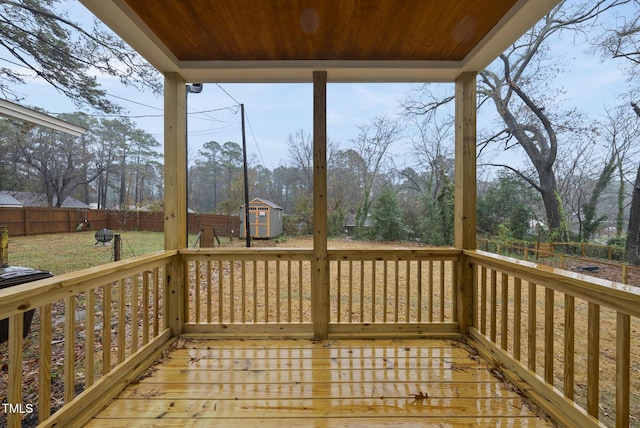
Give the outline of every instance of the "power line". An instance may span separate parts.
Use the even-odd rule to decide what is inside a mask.
[[[238,105],[242,104],[238,101],[228,92],[218,83],[216,83],[216,87],[217,86],[231,99]]]
[[[259,146],[253,129],[249,118],[248,115],[245,109],[245,114],[247,121],[248,124],[257,149],[263,166],[266,166]]]
[[[246,108],[244,114],[245,116],[248,124],[255,144],[260,158],[263,166],[265,165],[264,159],[259,146],[253,129],[247,113],[246,112]],[[240,102],[235,99],[232,95],[223,88],[220,84],[216,83],[216,87],[217,86],[231,99],[239,105],[241,104]]]
[[[149,108],[161,111],[163,111],[163,109],[158,107],[153,106],[142,103],[112,94],[108,93],[104,93],[108,96],[122,100],[135,104]]]

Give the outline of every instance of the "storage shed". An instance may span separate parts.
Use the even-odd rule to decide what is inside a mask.
[[[270,201],[259,198],[255,198],[249,202],[249,214],[250,234],[252,238],[261,238],[268,239],[277,237],[282,233],[283,223],[283,208]],[[246,238],[245,215],[245,204],[240,207],[240,238]]]

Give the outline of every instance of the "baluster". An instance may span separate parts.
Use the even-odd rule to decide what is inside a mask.
[[[537,307],[536,303],[537,299],[536,283],[529,283],[528,310],[528,369],[536,373],[537,336],[537,319],[536,321]]]
[[[51,347],[52,325],[52,304],[48,303],[40,308],[40,323],[39,346],[39,372],[38,395],[38,410],[40,423],[50,417],[51,396],[51,365],[52,351]],[[103,336],[111,330],[103,327]]]
[[[213,319],[213,304],[212,300],[213,288],[213,266],[211,261],[207,261],[207,269],[206,290],[206,294],[207,316],[207,322],[211,323]]]
[[[235,261],[231,260],[229,262],[230,267],[229,268],[229,322],[234,324],[235,318]]]
[[[292,316],[292,272],[291,263],[290,259],[287,263],[287,320],[289,323],[293,323]]]
[[[422,323],[422,307],[423,303],[422,298],[422,265],[423,261],[418,259],[417,264],[417,322]]]
[[[195,307],[195,319],[193,320],[196,324],[201,322],[201,300],[200,296],[201,292],[201,263],[199,260],[195,262],[195,284],[193,285],[194,289]],[[190,315],[189,311],[185,311],[185,318],[186,320],[190,319]],[[188,294],[185,299],[186,300],[190,299],[189,298]]]
[[[142,325],[142,344],[145,345],[149,342],[149,322],[151,318],[151,315],[149,311],[149,272],[143,272],[143,305],[144,321]],[[155,317],[155,313],[153,316]]]
[[[440,322],[444,322],[445,318],[445,305],[446,301],[445,286],[445,261],[441,259],[440,264],[440,311],[439,318]]]
[[[481,300],[480,319],[480,330],[483,335],[486,335],[487,331],[487,302],[488,298],[487,293],[487,269],[485,266],[481,266],[481,289],[480,296]]]
[[[139,295],[138,289],[139,287],[139,278],[138,274],[135,274],[132,279],[132,283],[131,302],[130,306],[131,308],[131,352],[132,354],[138,351],[139,335],[138,315]],[[189,300],[186,298],[185,302]],[[188,311],[184,312],[188,314]]]
[[[501,277],[501,345],[502,349],[507,350],[508,346],[508,290],[508,285],[509,279],[507,274],[503,273]]]
[[[75,387],[75,329],[76,325],[75,320],[75,296],[70,296],[65,298],[65,313],[64,317],[65,321],[64,332],[64,400],[65,404],[73,400],[75,393],[74,389]]]
[[[371,322],[374,323],[376,322],[376,310],[375,312],[376,304],[376,261],[372,259],[371,264],[371,318]]]
[[[497,335],[497,271],[491,269],[491,285],[490,283],[491,291],[490,316],[490,337],[491,341],[495,343]]]
[[[247,293],[246,286],[246,260],[241,261],[241,279],[242,277],[241,284],[241,321],[243,324],[246,323],[246,291]]]
[[[630,329],[630,316],[618,311],[616,326],[616,427],[628,427],[630,423],[630,346],[631,342]]]
[[[513,338],[513,355],[515,359],[520,360],[521,356],[521,314],[522,316],[521,309],[522,299],[521,293],[522,289],[521,284],[521,278],[514,277],[514,320],[513,325],[514,329]]]
[[[575,372],[574,368],[575,362],[575,299],[572,295],[565,294],[565,319],[564,338],[565,344],[564,352],[565,356],[564,367],[564,393],[566,397],[573,400],[574,396],[574,384]]]
[[[547,287],[545,289],[545,325],[544,329],[545,343],[545,380],[552,385],[554,384],[553,374],[554,364],[554,294],[555,296],[554,290]]]
[[[218,287],[217,296],[218,318],[218,323],[223,323],[223,301],[224,303],[223,293],[224,268],[223,262],[221,259],[218,263]]]
[[[406,260],[406,287],[405,310],[406,312],[405,316],[405,320],[407,323],[411,322],[410,315],[411,303],[411,269],[410,260]]]
[[[383,305],[384,309],[383,318],[383,322],[385,323],[387,322],[388,302],[388,261],[384,260],[383,263]]]
[[[599,377],[600,341],[600,306],[593,303],[588,303],[588,346],[587,385],[587,409],[588,413],[597,418],[599,413]]]
[[[95,293],[93,289],[86,292],[85,321],[85,389],[92,385],[94,382],[94,365],[95,343]]]
[[[342,320],[342,271],[341,267],[342,263],[340,259],[336,261],[337,277],[337,305],[336,322],[341,324]]]

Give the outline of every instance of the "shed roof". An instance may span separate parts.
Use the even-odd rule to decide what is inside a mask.
[[[266,205],[272,208],[277,209],[283,210],[283,208],[275,203],[265,199],[259,198],[255,198],[250,201],[249,200],[249,205],[256,204],[261,204]],[[245,204],[244,204],[240,206],[242,207],[240,208],[245,208]]]
[[[116,32],[161,72],[177,72],[189,82],[311,82],[313,70],[327,70],[329,82],[402,81],[452,81],[464,71],[480,71],[547,13],[559,0],[292,0],[165,0],[158,2],[143,0],[79,0]]]

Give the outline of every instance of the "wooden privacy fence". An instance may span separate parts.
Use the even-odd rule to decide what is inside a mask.
[[[158,212],[78,209],[66,208],[12,208],[0,207],[0,226],[8,227],[10,236],[24,236],[59,233],[67,233],[79,230],[97,230],[103,228],[118,230],[137,230],[162,232],[164,228],[164,212]],[[239,218],[234,216],[189,213],[188,218],[189,232],[197,233],[201,227],[214,227],[218,236],[232,236],[237,237],[239,232]]]

